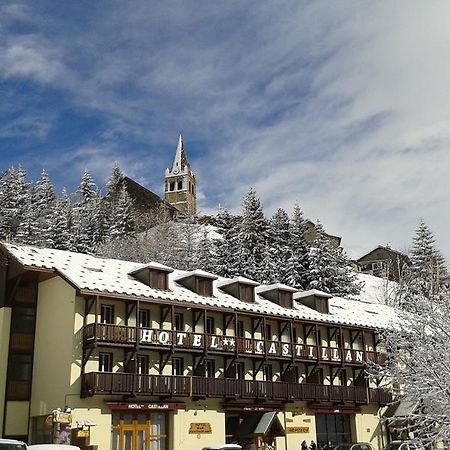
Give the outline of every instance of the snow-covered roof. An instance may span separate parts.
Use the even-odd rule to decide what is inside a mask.
[[[315,295],[318,296],[328,298],[334,297],[330,294],[316,289],[309,289],[311,290],[301,291],[294,294],[294,299],[307,297]]]
[[[141,270],[150,269],[161,271],[169,272],[173,272],[175,270],[170,267],[156,262],[152,262],[145,264],[143,264],[138,267],[130,272],[128,273],[131,275],[141,271]]]
[[[240,283],[252,286],[258,286],[261,284],[260,283],[250,279],[242,276],[240,276],[230,279],[224,279],[224,280],[217,283],[217,287],[221,287],[226,286],[237,283]]]
[[[260,293],[267,292],[275,290],[281,290],[291,292],[298,292],[298,289],[292,287],[281,283],[273,283],[275,284],[267,285],[261,285],[256,288],[256,293]]]
[[[176,281],[194,276],[195,276],[212,279],[212,280],[216,280],[218,277],[217,275],[210,273],[201,269],[197,269],[188,272],[184,272],[174,278],[174,281]]]
[[[129,274],[141,267],[141,263],[112,259],[106,259],[84,254],[66,251],[3,243],[5,250],[24,267],[33,270],[53,270],[78,289],[81,294],[86,293],[133,297],[177,304],[195,305],[209,308],[253,314],[265,314],[279,317],[321,322],[342,325],[367,327],[375,329],[388,327],[396,316],[395,310],[389,306],[365,301],[335,297],[329,298],[329,313],[325,314],[294,301],[293,309],[285,308],[257,294],[254,303],[246,303],[219,289],[220,284],[230,280],[221,276],[213,281],[213,297],[204,297],[180,285],[175,280],[184,278],[190,274],[205,276],[209,272],[199,271],[190,272],[175,270],[169,274],[169,290],[165,291],[155,289],[141,282]]]

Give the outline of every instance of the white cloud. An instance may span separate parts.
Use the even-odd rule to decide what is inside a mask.
[[[243,193],[254,184],[270,215],[278,205],[290,210],[297,199],[311,219],[320,218],[330,233],[343,235],[345,244],[355,256],[377,245],[387,243],[404,249],[420,216],[426,219],[445,251],[450,245],[446,227],[450,219],[448,187],[450,135],[450,61],[447,55],[450,44],[450,3],[409,1],[356,4],[352,2],[206,2],[176,2],[153,4],[142,1],[131,7],[117,2],[74,35],[59,35],[43,32],[9,38],[0,49],[0,72],[5,77],[25,78],[66,90],[75,109],[101,115],[109,121],[99,138],[77,151],[73,163],[81,166],[87,163],[102,175],[116,158],[136,177],[154,187],[162,183],[163,169],[171,157],[160,150],[174,147],[178,129],[183,129],[188,150],[191,143],[205,148],[204,154],[193,159],[203,197],[200,201],[202,211],[214,209],[218,203],[239,210]],[[140,144],[138,163],[135,155],[123,155],[114,142],[118,136],[133,139]],[[159,149],[148,160],[148,165],[142,164],[146,143]]]

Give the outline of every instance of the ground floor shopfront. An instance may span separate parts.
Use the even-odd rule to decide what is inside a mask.
[[[258,450],[272,447],[277,450],[300,449],[302,441],[309,443],[313,441],[323,448],[328,442],[334,445],[344,442],[370,442],[376,450],[383,448],[385,444],[378,418],[378,409],[375,405],[356,408],[312,407],[303,402],[292,403],[285,405],[265,405],[238,403],[229,404],[218,401],[203,400],[183,403],[164,403],[128,402],[116,403],[105,401],[100,405],[93,405],[72,409],[72,420],[73,436],[84,435],[84,443],[98,446],[98,450],[199,450],[208,445],[228,443],[240,443],[247,450]],[[30,429],[31,440],[37,435],[36,430]],[[31,424],[37,422],[31,419]]]

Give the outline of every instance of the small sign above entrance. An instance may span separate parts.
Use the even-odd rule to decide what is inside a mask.
[[[190,423],[189,434],[211,434],[212,432],[211,424],[209,423]]]
[[[309,433],[309,427],[287,427],[286,430],[289,433]]]

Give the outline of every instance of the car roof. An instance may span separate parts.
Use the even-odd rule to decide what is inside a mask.
[[[17,440],[11,439],[0,439],[0,443],[15,444],[25,444],[25,442]]]

